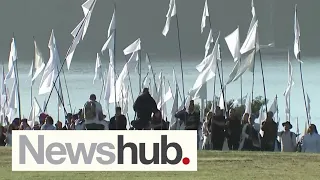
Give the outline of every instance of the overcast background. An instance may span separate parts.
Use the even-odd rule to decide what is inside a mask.
[[[81,5],[85,0],[0,0],[0,20],[1,24],[0,35],[0,60],[7,60],[12,34],[15,34],[19,58],[26,62],[32,60],[34,52],[32,39],[35,35],[40,49],[47,60],[48,54],[47,46],[51,29],[54,29],[61,56],[64,56],[72,40],[70,33],[83,17]],[[158,58],[178,56],[177,49],[177,31],[175,21],[172,21],[170,30],[166,38],[161,34],[165,21],[165,16],[168,9],[169,0],[117,0],[117,39],[118,57],[124,58],[122,54],[122,49],[141,36],[143,49]],[[256,10],[259,20],[260,41],[262,45],[275,41],[276,48],[284,51],[293,44],[293,29],[294,5],[298,3],[299,17],[301,32],[301,47],[303,56],[319,56],[320,30],[319,12],[320,0],[255,0]],[[208,34],[208,28],[201,36],[200,31],[200,23],[204,4],[204,0],[176,0],[180,27],[182,50],[183,56],[198,56],[204,54],[204,44]],[[243,43],[251,18],[251,0],[208,0],[209,9],[214,30],[216,34],[220,29],[223,37],[231,32],[239,25],[241,37]],[[78,60],[94,59],[105,41],[109,24],[113,11],[113,0],[97,0],[86,37],[77,48],[74,58]],[[222,44],[223,53],[228,54],[225,44]]]

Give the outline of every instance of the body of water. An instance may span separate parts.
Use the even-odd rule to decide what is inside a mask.
[[[72,111],[80,109],[88,99],[90,94],[94,92],[99,100],[102,84],[98,79],[93,85],[95,58],[80,62],[74,58],[70,70],[64,70],[70,97]],[[275,58],[271,56],[262,56],[267,97],[271,103],[277,94],[278,98],[279,108],[279,115],[281,122],[285,121],[284,108],[285,110],[285,102],[283,94],[287,86],[288,73],[287,58],[278,56]],[[311,121],[317,125],[320,118],[316,111],[319,100],[318,92],[320,89],[318,82],[320,73],[319,69],[320,65],[316,58],[305,58],[303,66],[305,89],[311,100]],[[293,77],[295,84],[292,89],[291,94],[291,119],[295,131],[296,128],[296,118],[299,118],[300,131],[303,132],[306,116],[300,79],[299,62],[293,59]],[[30,66],[31,65],[23,62],[18,63],[21,94],[21,111],[24,117],[28,117],[31,107],[31,98],[30,77],[27,76]],[[172,58],[170,59],[151,59],[154,70],[158,75],[161,70],[166,79],[170,81],[171,87],[173,83],[173,68],[175,69],[181,91],[182,91],[180,64],[178,58]],[[202,58],[198,58],[186,58],[183,63],[185,88],[185,93],[192,87],[199,73],[194,67],[201,62]],[[58,119],[57,102],[58,100],[57,93],[54,91],[48,105],[47,112],[54,117],[55,120],[59,119],[64,122],[64,115],[63,110],[60,110],[60,114]],[[263,87],[260,62],[256,61],[254,96],[263,96]],[[227,99],[235,99],[240,98],[240,81],[236,81],[227,86]],[[252,83],[252,72],[246,72],[243,76],[243,95],[251,93]],[[129,70],[132,84],[134,98],[138,96],[139,82],[139,77],[134,68]],[[227,81],[228,76],[234,65],[232,59],[223,59],[222,63],[223,65],[224,81]],[[39,84],[41,80],[42,73],[33,86],[33,93],[41,106],[48,95],[38,95]],[[62,78],[63,93],[67,111],[70,111],[65,83]],[[212,100],[213,86],[213,81],[208,82],[208,100]],[[129,116],[131,121],[134,117],[134,112],[132,106],[132,101],[129,102]],[[117,63],[116,68],[118,73],[120,73],[125,61]],[[147,65],[143,64],[142,69],[142,77],[145,77],[148,69]],[[217,77],[216,95],[219,96],[220,83]],[[170,114],[172,103],[171,99],[167,104],[168,115]],[[108,60],[102,60],[103,67],[107,70]],[[114,106],[110,105],[110,115],[114,114]],[[12,79],[9,83],[9,91],[11,91],[12,83]],[[104,100],[101,102],[104,107]],[[7,65],[4,70],[7,71]]]

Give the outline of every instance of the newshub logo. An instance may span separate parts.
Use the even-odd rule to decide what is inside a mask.
[[[12,171],[197,171],[197,131],[64,131],[13,131],[12,138]]]

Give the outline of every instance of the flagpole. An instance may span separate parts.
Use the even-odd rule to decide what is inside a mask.
[[[304,82],[303,77],[302,64],[303,63],[299,62],[300,71],[300,75],[302,88],[303,95],[305,107],[307,117],[308,121],[308,124],[310,124],[310,117],[309,117],[307,105],[306,100],[305,93]],[[300,59],[300,52],[299,54],[299,61]]]
[[[139,57],[138,61],[139,69],[139,95],[142,91],[142,70],[141,55],[141,48],[138,52],[138,57]]]
[[[156,79],[155,76],[156,76],[154,72],[152,64],[150,58],[149,54],[147,54],[149,62],[147,63],[149,63],[151,68],[150,67],[153,77],[153,81],[156,89],[157,89],[157,85],[155,79]]]
[[[186,107],[185,108],[186,101],[185,92],[184,77],[183,65],[182,58],[181,46],[180,35],[179,24],[178,17],[178,13],[176,13],[176,21],[177,31],[178,45],[179,51],[180,65],[181,73],[182,81],[183,99],[183,103],[185,109]]]
[[[103,79],[102,84],[102,86],[99,99],[99,103],[101,101],[103,90],[104,92],[105,81]]]
[[[225,109],[227,108],[226,105],[225,95],[224,88],[227,86],[224,86],[223,82],[220,75],[220,70],[218,62],[216,62],[216,65],[221,86],[220,86],[223,97]],[[214,95],[213,101],[215,101],[215,91],[216,79],[216,75],[215,73],[214,82],[214,93],[213,97]],[[208,19],[209,17],[209,23],[210,29],[212,32],[212,28],[211,17],[209,14]],[[220,54],[219,55],[221,59],[221,53],[220,48],[219,46],[219,52]],[[222,59],[221,61],[221,69],[222,67]],[[213,31],[212,33],[212,39],[213,37]]]
[[[243,105],[243,87],[242,76],[240,76],[240,93],[241,101],[241,105]],[[239,63],[239,67],[241,67],[241,57],[239,60],[240,65]]]
[[[33,73],[34,67],[34,62],[32,63],[33,65],[31,72],[31,82],[30,93],[30,97],[31,103],[30,101],[31,105],[31,109],[33,105],[33,83],[32,78],[33,80],[33,75],[34,71]],[[35,36],[33,36],[34,44],[35,42]]]
[[[71,48],[75,42],[75,38],[73,38],[72,42],[68,49],[64,60],[59,70],[58,71],[57,77],[55,79],[53,83],[54,87],[56,83],[60,75],[60,74],[63,69],[65,62],[66,64],[66,59],[69,54],[69,53],[71,49]],[[48,103],[51,97],[53,91],[53,87],[50,92],[44,108],[44,112],[46,111]],[[86,21],[83,21],[80,26],[77,32],[75,37],[77,37],[80,31],[84,25]],[[88,14],[91,14],[89,13],[88,12],[84,18],[85,19],[87,18]],[[89,10],[90,9],[92,8],[94,3],[90,6]],[[65,111],[66,113],[66,110]]]
[[[300,75],[302,88],[303,95],[305,107],[307,117],[308,121],[308,124],[310,124],[310,119],[308,111],[306,99],[305,95],[305,91],[303,77],[302,65],[301,58],[300,43],[300,38],[299,40],[299,52],[297,56],[298,56],[297,58],[299,62]],[[296,12],[295,16],[297,19],[298,15],[297,4],[295,8],[295,14]],[[300,35],[300,29],[299,31],[299,37]]]
[[[264,95],[264,99],[266,108],[266,112],[268,112],[267,105],[267,97],[266,92],[265,81],[264,74],[263,65],[261,51],[259,48],[259,50],[258,53],[259,51],[260,63],[261,70],[263,85]]]
[[[114,100],[115,98],[114,107],[115,109],[114,113],[116,113],[117,105],[117,100],[116,96],[117,98],[116,83],[116,60],[115,62],[116,56],[116,28],[113,29],[114,37],[113,56],[114,76],[113,81],[114,79]],[[115,1],[113,2],[114,8],[114,17],[116,20],[116,3]],[[117,122],[117,116],[115,116],[115,123],[116,121]],[[116,130],[118,127],[117,128],[117,123],[116,124]],[[111,33],[110,35],[112,35]]]

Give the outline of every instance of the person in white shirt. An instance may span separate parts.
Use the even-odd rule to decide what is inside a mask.
[[[290,131],[292,128],[292,126],[290,122],[288,121],[283,123],[282,124],[283,128],[284,126],[284,131],[279,132],[278,135],[280,139],[281,148],[281,152],[295,152],[296,150],[297,143],[296,140],[296,134]]]
[[[6,137],[5,142],[6,142],[6,146],[11,147],[12,145],[12,136],[13,124],[10,124],[6,133]]]
[[[87,130],[103,130],[105,129],[104,124],[100,121],[104,120],[102,107],[100,103],[96,101],[96,96],[95,94],[91,94],[89,99],[90,100],[86,102],[84,106],[83,111],[85,122],[84,121]]]
[[[320,135],[318,133],[316,126],[313,124],[311,124],[308,129],[306,136],[305,134],[302,140],[302,152],[309,153],[320,153]]]

